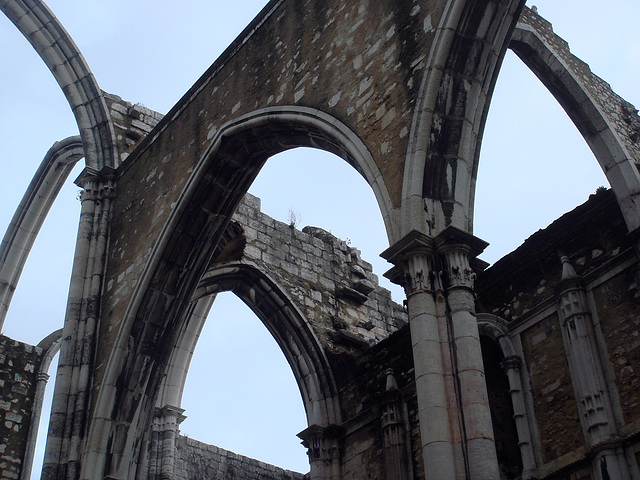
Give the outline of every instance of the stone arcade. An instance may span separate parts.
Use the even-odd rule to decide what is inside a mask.
[[[82,207],[69,303],[63,328],[34,347],[0,336],[0,421],[3,478],[28,478],[37,422],[51,357],[61,351],[43,471],[44,479],[303,478],[299,475],[179,436],[182,390],[194,345],[216,292],[233,291],[258,314],[283,350],[301,390],[309,426],[299,434],[308,450],[311,479],[494,479],[503,478],[640,479],[640,377],[635,370],[640,353],[640,280],[638,274],[640,119],[635,110],[573,55],[547,22],[517,0],[368,2],[336,0],[273,0],[165,117],[102,92],[77,48],[50,10],[38,0],[0,0],[0,7],[31,42],[58,81],[76,117],[81,135],[57,142],[46,155],[0,246],[0,321],[4,318],[28,253],[52,200],[75,162],[84,157],[86,166],[80,178]],[[476,257],[487,245],[472,234],[473,200],[480,141],[492,92],[506,48],[512,48],[556,97],[592,149],[613,189],[596,194],[488,270]],[[406,309],[392,302],[356,249],[319,228],[300,231],[267,217],[246,190],[271,155],[302,145],[334,152],[355,168],[374,190],[391,245],[382,255],[395,266],[386,274],[406,289]],[[369,35],[348,44],[343,41],[356,21],[366,25]]]

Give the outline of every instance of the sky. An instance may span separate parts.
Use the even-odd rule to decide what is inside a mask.
[[[528,236],[587,199],[606,180],[587,146],[558,104],[512,52],[508,52],[498,81],[483,140],[477,187],[474,234],[491,243],[481,258],[493,262],[521,244]],[[79,47],[102,89],[165,114],[259,11],[267,0],[243,0],[239,2],[140,0],[50,0],[48,4]],[[198,345],[182,403],[188,417],[181,430],[191,437],[294,470],[308,471],[306,456],[295,434],[307,427],[300,397],[285,359],[258,319],[230,293],[218,297]],[[379,278],[390,266],[378,256],[388,245],[374,197],[364,180],[345,162],[324,152],[296,150],[271,158],[249,191],[262,198],[263,212],[286,222],[290,208],[299,214],[301,224],[323,227],[362,250],[363,258],[373,263]],[[4,231],[42,158],[54,142],[78,133],[74,118],[54,79],[28,43],[6,18],[0,15],[0,159],[3,169],[0,178],[0,230]],[[640,93],[637,88],[640,73],[640,3],[635,0],[621,0],[604,4],[595,0],[541,0],[534,2],[540,14],[553,23],[556,32],[569,42],[573,53],[589,64],[594,72],[610,83],[615,92],[640,107]],[[7,317],[3,334],[34,345],[62,325],[79,213],[78,188],[71,181],[81,171],[78,167],[61,193],[33,249]],[[392,295],[400,302],[404,295],[396,286]]]

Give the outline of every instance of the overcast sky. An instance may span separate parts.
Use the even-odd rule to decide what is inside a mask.
[[[580,203],[606,181],[585,143],[552,97],[513,54],[508,54],[497,86],[483,143],[477,188],[475,234],[492,244],[481,257],[491,262],[518,246],[527,236]],[[48,3],[81,50],[102,89],[165,114],[267,2],[263,0],[244,0],[240,2],[131,0],[53,0]],[[188,418],[181,430],[193,437],[272,463],[306,472],[309,464],[295,434],[306,427],[301,401],[285,359],[255,316],[229,293],[218,299],[196,353],[183,403]],[[0,17],[0,157],[3,163],[0,192],[0,230],[6,229],[20,199],[44,155],[55,141],[79,133],[66,100],[40,58],[6,18]],[[262,198],[264,212],[286,222],[289,208],[299,212],[302,225],[322,226],[360,249],[380,277],[389,266],[377,256],[388,246],[374,198],[364,180],[339,158],[308,150],[298,150],[270,159],[250,191]],[[604,3],[595,0],[535,1],[540,13],[554,24],[555,31],[571,44],[572,51],[589,64],[594,72],[610,83],[614,90],[636,106],[640,105],[638,82],[640,75],[640,1],[626,0]],[[33,345],[62,325],[80,204],[75,198],[79,188],[68,182],[42,231],[13,300],[3,333]],[[401,301],[401,291],[395,288],[394,297]]]

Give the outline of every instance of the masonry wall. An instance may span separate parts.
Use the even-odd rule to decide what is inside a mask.
[[[618,390],[625,424],[640,419],[640,362],[640,309],[637,268],[629,268],[615,275],[610,279],[594,288],[593,293],[594,303],[606,342],[608,356]]]
[[[175,480],[200,480],[204,479],[213,480],[303,480],[304,474],[284,469],[228,451],[212,445],[208,445],[181,435],[177,442],[177,452]]]
[[[273,219],[260,211],[260,201],[257,197],[247,194],[233,218],[241,228],[246,244],[241,258],[243,262],[254,265],[277,281],[294,300],[316,332],[322,345],[334,351],[353,350],[358,351],[387,337],[407,322],[406,313],[402,306],[393,301],[389,291],[379,286],[377,277],[372,270],[372,265],[361,258],[360,251],[325,230],[315,227],[304,227],[301,232],[294,226]]]
[[[542,459],[546,463],[570,453],[584,445],[584,438],[580,427],[578,410],[571,377],[568,365],[558,317],[555,313],[536,323],[521,334],[524,358],[526,358],[531,388],[534,393],[533,400],[535,416],[540,437]]]
[[[588,201],[533,235],[519,248],[499,261],[478,277],[478,312],[493,314],[508,324],[508,335],[523,363],[521,373],[539,473],[546,478],[592,478],[590,460],[594,453],[588,443],[580,419],[574,376],[569,364],[566,343],[563,339],[557,287],[562,275],[561,255],[566,255],[582,280],[594,328],[594,338],[614,412],[609,422],[620,425],[619,434],[623,443],[633,446],[640,431],[640,414],[638,390],[640,379],[636,367],[639,356],[640,296],[637,283],[638,257],[612,191],[606,190],[591,196]],[[629,458],[633,457],[636,447],[628,447]]]
[[[385,456],[381,417],[385,399],[387,371],[392,371],[397,384],[398,400],[402,406],[403,418],[405,460],[409,478],[422,479],[424,474],[422,459],[413,363],[411,352],[411,341],[409,327],[405,326],[365,352],[357,358],[345,352],[332,355],[331,360],[335,367],[336,381],[341,387],[341,403],[346,420],[343,429],[343,475],[345,479],[358,478],[385,478],[384,461]]]
[[[28,442],[28,437],[37,382],[37,378],[42,352],[40,348],[25,344],[4,336],[0,334],[0,477],[6,479],[19,479],[23,466],[23,461]]]

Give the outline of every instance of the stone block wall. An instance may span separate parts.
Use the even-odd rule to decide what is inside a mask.
[[[410,333],[408,326],[406,326],[372,348],[358,359],[342,354],[334,358],[337,366],[338,383],[342,385],[341,392],[342,405],[349,419],[344,425],[343,478],[397,478],[385,469],[390,454],[384,438],[384,407],[388,399],[389,393],[395,393],[400,413],[401,433],[398,440],[401,447],[401,460],[406,466],[405,478],[422,479],[424,474],[418,418],[418,414]],[[398,388],[396,392],[388,392],[386,380],[388,372],[392,372]]]
[[[26,448],[29,441],[29,433],[40,362],[43,353],[41,348],[22,343],[0,334],[0,477],[4,479],[19,479],[22,471]]]
[[[359,250],[325,230],[315,227],[304,227],[301,232],[294,226],[273,219],[260,211],[260,200],[248,193],[232,218],[241,229],[246,241],[242,261],[256,266],[275,280],[291,295],[317,333],[322,344],[336,351],[347,349],[361,349],[378,342],[407,323],[407,317],[403,307],[392,300],[389,291],[379,286],[377,276],[373,273],[371,264],[363,260]]]
[[[552,461],[583,446],[585,441],[580,426],[578,409],[566,356],[558,316],[554,313],[533,325],[521,334],[524,357],[526,358],[531,388],[535,394],[533,398],[535,416],[540,437],[542,458],[545,463]]]
[[[177,445],[176,471],[175,480],[199,480],[203,479],[214,480],[303,480],[304,474],[284,469],[210,445],[182,436],[178,438]]]
[[[520,371],[538,471],[543,478],[581,478],[593,474],[591,462],[600,447],[593,445],[584,418],[592,412],[584,412],[579,396],[581,375],[601,376],[602,394],[611,399],[611,412],[606,420],[621,443],[628,446],[627,458],[632,458],[635,451],[631,446],[640,432],[640,379],[636,367],[640,353],[640,296],[638,278],[639,263],[633,238],[628,235],[621,213],[612,191],[604,190],[592,195],[588,201],[533,235],[519,248],[479,275],[477,285],[478,294],[477,307],[479,314],[491,314],[505,322],[507,336],[522,364]],[[566,256],[575,270],[577,283],[585,293],[588,320],[594,331],[583,337],[589,339],[603,372],[577,371],[570,361],[572,354],[566,338],[564,322],[561,312],[560,297],[563,279],[561,256]]]
[[[138,144],[158,123],[164,116],[139,104],[133,104],[122,99],[118,96],[103,92],[115,130],[119,153],[120,157],[118,161],[123,162],[135,148]]]
[[[594,288],[593,292],[595,309],[600,320],[607,349],[607,353],[617,387],[625,423],[629,423],[640,419],[640,355],[640,303],[637,298],[640,297],[638,272],[637,268],[629,268],[615,275],[607,281]]]

